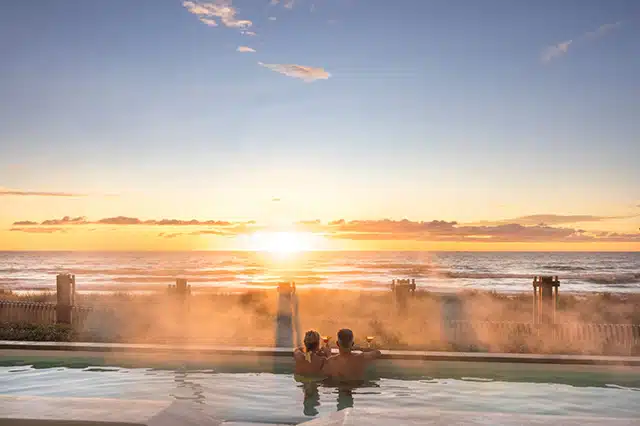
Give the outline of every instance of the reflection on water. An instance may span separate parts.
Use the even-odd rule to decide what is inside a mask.
[[[307,416],[315,416],[319,414],[317,407],[321,406],[320,405],[320,396],[318,388],[319,385],[316,381],[311,383],[302,383],[301,387],[302,387],[304,396],[303,405],[303,413]]]
[[[349,386],[318,382],[296,383],[293,374],[250,373],[222,373],[212,370],[191,370],[184,368],[173,370],[159,370],[136,368],[91,367],[87,368],[48,368],[12,367],[0,367],[0,392],[11,395],[116,398],[132,400],[187,400],[212,410],[226,419],[247,422],[264,422],[293,424],[350,407],[362,408],[391,409],[414,407],[452,411],[514,413],[587,416],[636,417],[640,406],[640,394],[637,383],[626,386],[612,381],[608,387],[580,387],[556,383],[535,383],[479,380],[472,376],[465,376],[466,380],[454,378],[432,378],[428,380],[402,380],[387,378]]]
[[[349,408],[354,406],[353,389],[349,387],[339,387],[337,390],[337,410],[339,411],[344,409]]]
[[[205,403],[205,399],[204,387],[194,380],[189,380],[189,375],[188,371],[184,370],[175,372],[174,380],[176,384],[176,392],[171,394],[172,397],[178,400],[186,400],[201,404]]]

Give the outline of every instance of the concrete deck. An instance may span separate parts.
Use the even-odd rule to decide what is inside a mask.
[[[110,343],[51,342],[0,341],[0,355],[5,350],[84,352],[113,353],[123,353],[130,352],[152,354],[215,356],[243,355],[261,357],[291,357],[293,350],[288,348],[244,347],[197,345],[139,344]],[[481,353],[406,351],[382,350],[382,359],[392,360],[427,361],[470,362],[548,364],[579,365],[626,366],[640,366],[640,357],[541,354]]]

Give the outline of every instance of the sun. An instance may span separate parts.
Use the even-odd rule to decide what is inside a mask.
[[[264,251],[272,253],[287,254],[313,250],[315,247],[315,241],[316,239],[312,233],[300,232],[256,232],[250,235],[249,249],[253,251]]]

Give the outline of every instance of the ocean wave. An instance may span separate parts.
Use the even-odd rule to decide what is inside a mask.
[[[634,274],[606,275],[598,276],[594,276],[582,278],[585,281],[595,284],[640,284],[640,273],[636,273]]]
[[[541,265],[540,268],[543,269],[551,270],[564,271],[585,271],[590,269],[582,266],[578,266],[562,264],[549,264],[547,265]]]
[[[558,274],[558,278],[561,280],[582,281],[594,284],[640,284],[640,273],[624,273],[620,274]],[[514,273],[473,273],[446,271],[441,274],[448,278],[459,279],[533,279],[534,274]]]

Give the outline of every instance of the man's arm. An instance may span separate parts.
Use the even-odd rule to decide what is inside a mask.
[[[368,361],[372,361],[381,357],[382,354],[380,350],[375,349],[371,349],[366,351],[363,350],[363,354],[362,355],[364,359]]]

